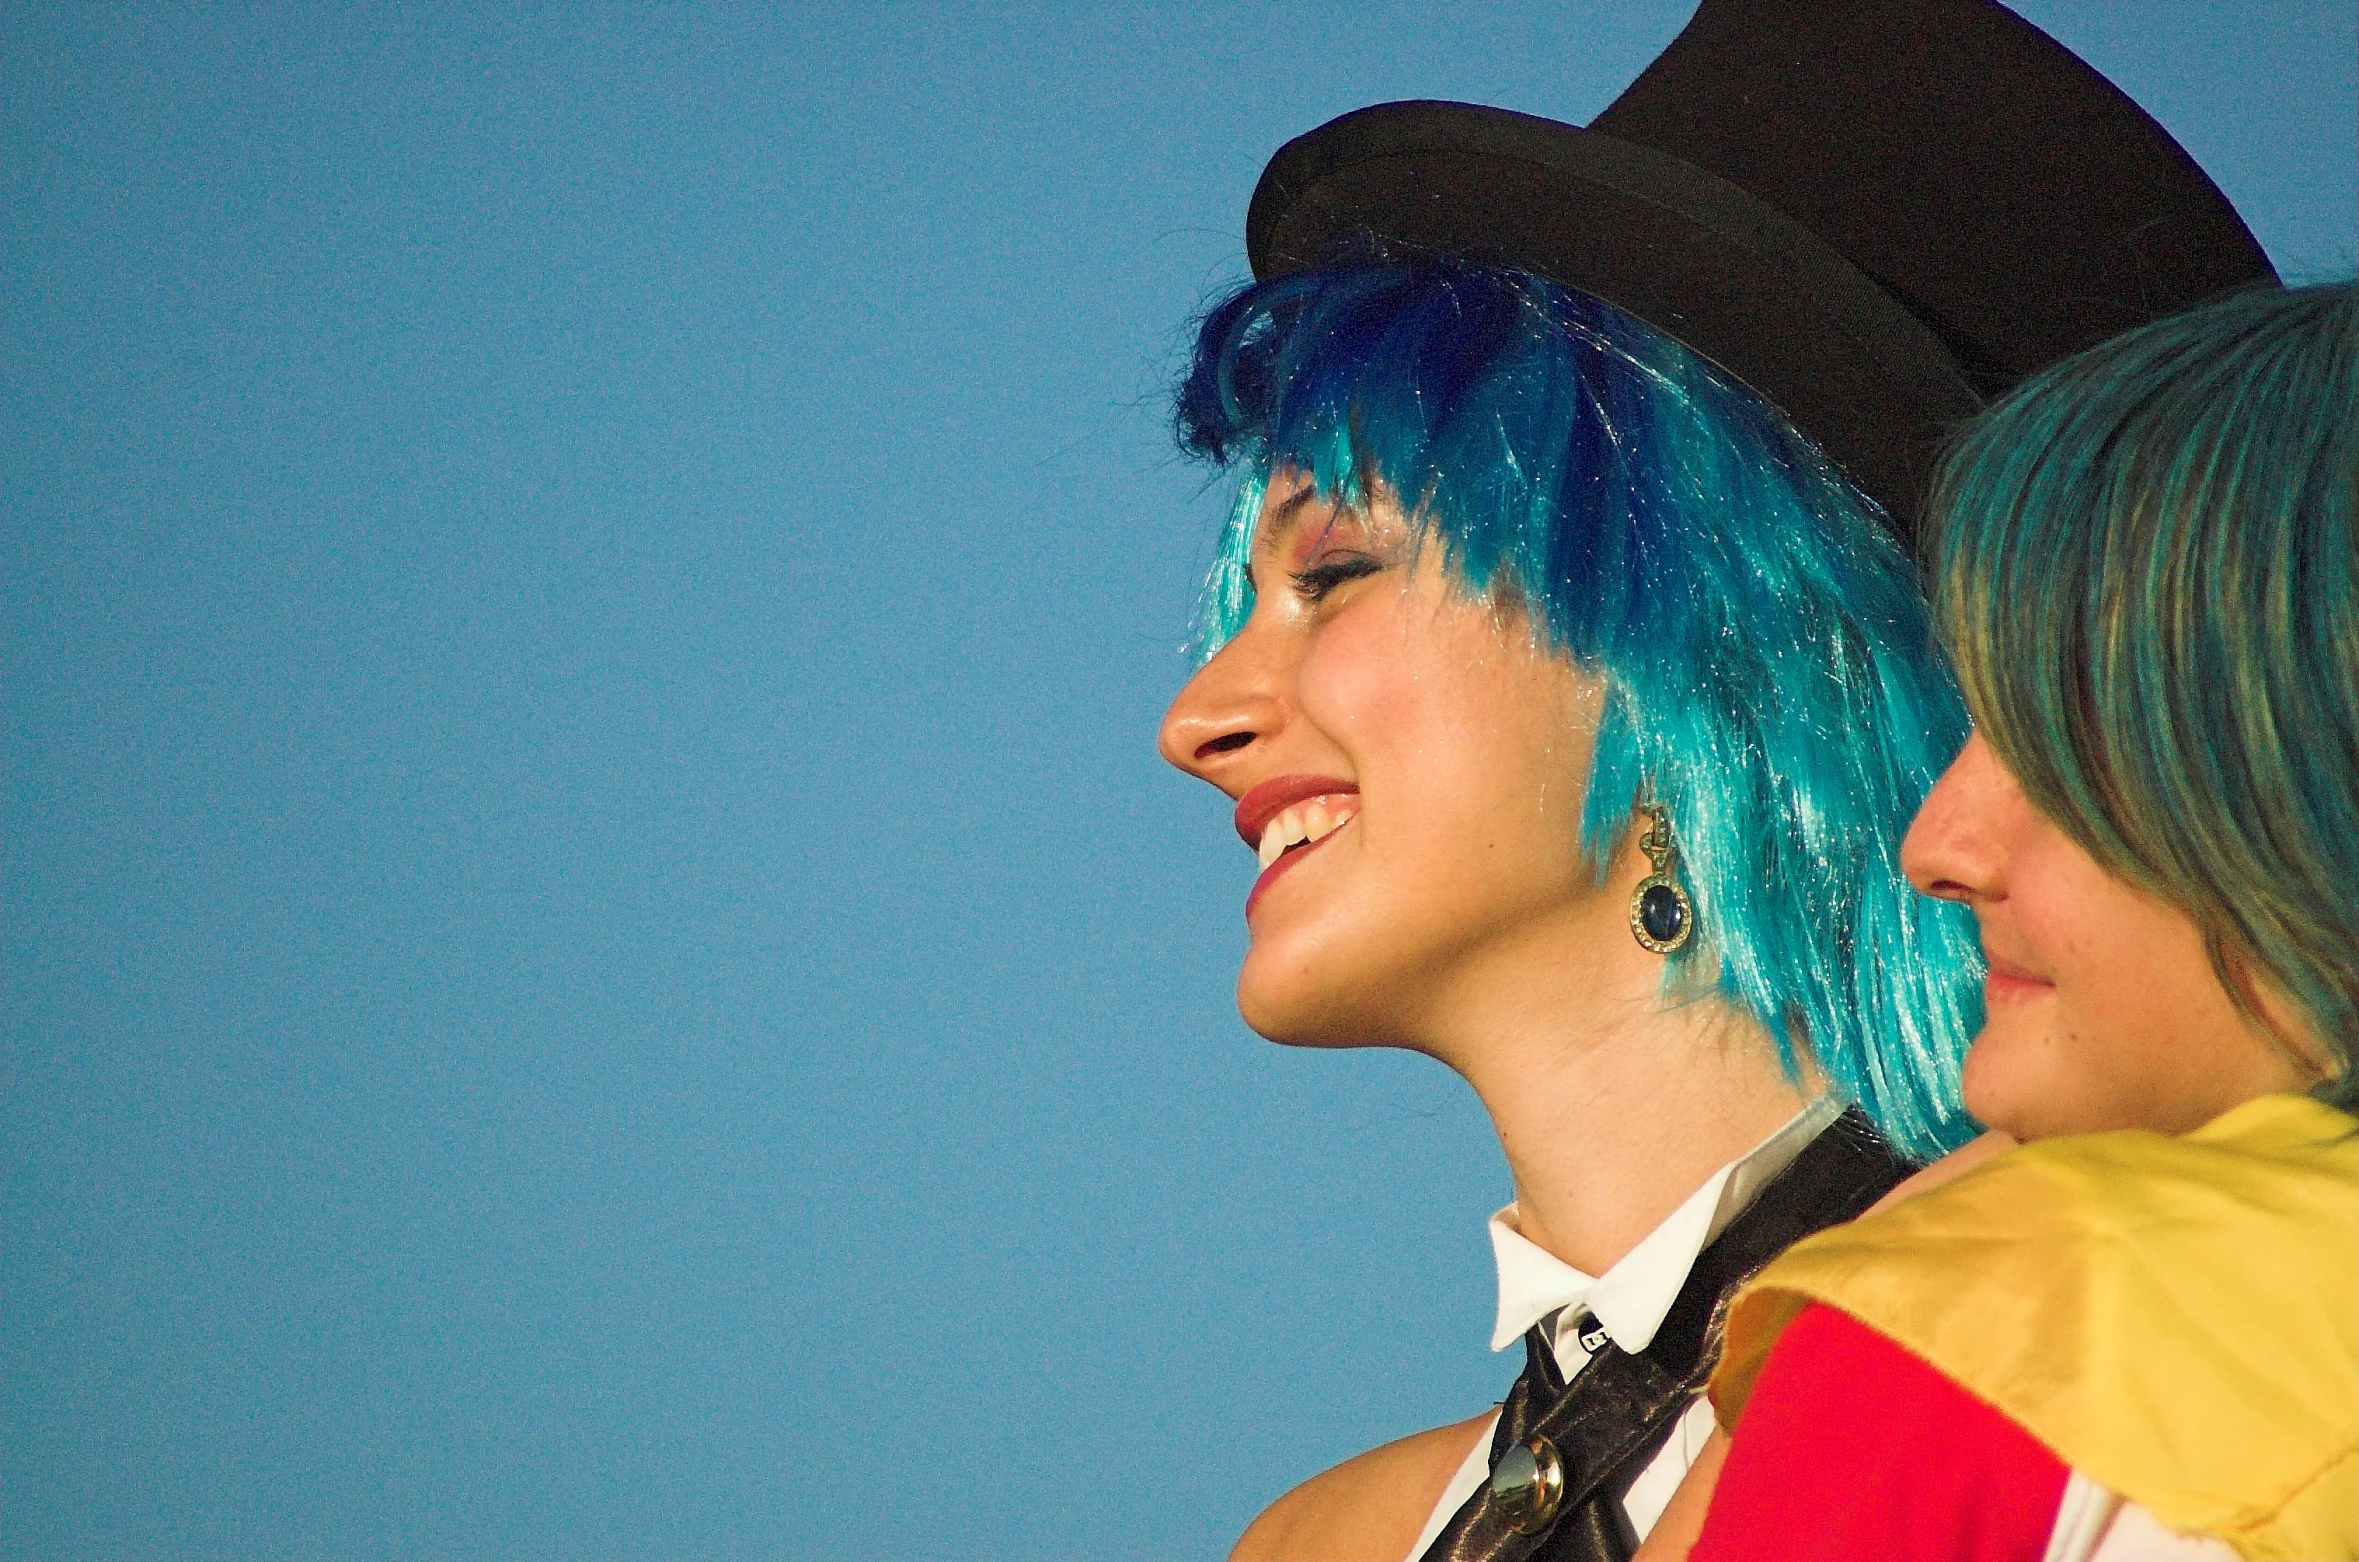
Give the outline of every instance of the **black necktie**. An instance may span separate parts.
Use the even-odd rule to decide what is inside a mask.
[[[1491,1448],[1493,1479],[1464,1504],[1423,1554],[1419,1562],[1627,1562],[1637,1543],[1619,1499],[1705,1384],[1718,1358],[1725,1307],[1736,1289],[1778,1253],[1812,1231],[1855,1217],[1910,1172],[1854,1107],[1828,1126],[1700,1255],[1650,1345],[1632,1354],[1605,1340],[1568,1386],[1542,1325],[1526,1333],[1527,1363],[1501,1409]]]

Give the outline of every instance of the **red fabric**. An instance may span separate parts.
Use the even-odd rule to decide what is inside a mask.
[[[1831,1307],[1808,1306],[1778,1338],[1742,1414],[1692,1562],[2041,1562],[2068,1477],[2066,1465],[2019,1426],[1892,1341]]]

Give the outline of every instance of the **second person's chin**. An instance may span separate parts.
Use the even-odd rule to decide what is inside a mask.
[[[2081,1099],[2081,1083],[2055,1058],[2053,1045],[2033,1036],[1993,1036],[1987,1030],[1968,1053],[1960,1080],[1963,1103],[1976,1122],[2025,1142],[2108,1127]]]

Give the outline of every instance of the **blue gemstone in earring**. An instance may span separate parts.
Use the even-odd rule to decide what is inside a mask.
[[[1640,900],[1639,920],[1647,935],[1658,945],[1675,946],[1680,943],[1687,924],[1688,914],[1684,900],[1671,885],[1658,883],[1647,888]]]
[[[1643,803],[1638,806],[1649,824],[1636,843],[1651,862],[1653,871],[1635,886],[1630,907],[1630,928],[1637,941],[1650,952],[1669,955],[1686,945],[1693,931],[1693,908],[1686,892],[1672,875],[1672,862],[1676,854],[1666,811],[1659,804]]]

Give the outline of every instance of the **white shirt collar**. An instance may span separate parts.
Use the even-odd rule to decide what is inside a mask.
[[[1618,1347],[1634,1353],[1650,1344],[1700,1252],[1844,1109],[1841,1101],[1829,1093],[1818,1098],[1744,1156],[1720,1168],[1660,1224],[1602,1275],[1594,1278],[1565,1263],[1521,1235],[1513,1203],[1490,1217],[1489,1228],[1498,1271],[1498,1310],[1492,1350],[1504,1350],[1536,1323],[1556,1313],[1567,1322],[1585,1306]],[[1569,1378],[1590,1355],[1571,1336],[1550,1331],[1560,1367]]]

